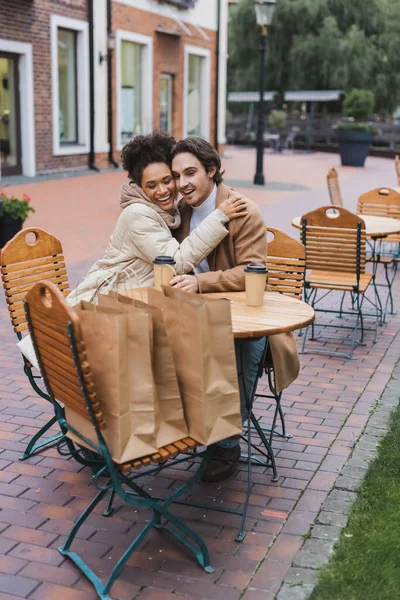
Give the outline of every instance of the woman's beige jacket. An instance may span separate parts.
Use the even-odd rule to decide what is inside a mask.
[[[228,218],[218,208],[211,214],[181,243],[171,236],[171,232],[162,215],[146,197],[137,196],[130,204],[123,209],[113,233],[110,244],[103,257],[92,266],[85,278],[68,297],[69,304],[75,305],[82,300],[93,301],[97,293],[101,291],[126,289],[154,285],[153,268],[153,260],[158,256],[165,255],[173,257],[176,262],[175,268],[176,274],[183,274],[191,271],[224,239],[228,232],[224,225],[228,222]]]

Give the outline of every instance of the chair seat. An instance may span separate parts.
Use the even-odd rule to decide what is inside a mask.
[[[305,281],[310,288],[327,289],[332,289],[346,291],[352,291],[353,287],[357,285],[357,280],[355,274],[351,273],[331,271],[314,270],[307,274]],[[365,292],[373,278],[373,274],[367,273],[360,275],[359,288],[358,288],[361,293]]]
[[[157,453],[120,465],[120,469],[124,472],[134,469],[136,470],[149,465],[153,463],[156,464],[164,462],[169,459],[175,457],[179,454],[183,454],[196,449],[199,444],[193,439],[188,437],[159,449]]]

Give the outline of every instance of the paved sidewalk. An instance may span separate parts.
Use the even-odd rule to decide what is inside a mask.
[[[380,329],[377,345],[367,336],[366,345],[355,350],[356,362],[336,357],[309,354],[301,355],[301,375],[283,396],[287,427],[293,439],[274,441],[280,479],[272,484],[270,471],[255,469],[247,523],[249,533],[241,544],[234,542],[239,517],[195,508],[174,507],[175,512],[186,517],[190,526],[199,531],[208,545],[215,570],[212,575],[204,573],[170,538],[154,530],[134,555],[110,594],[117,600],[167,600],[182,596],[196,600],[273,600],[290,574],[292,563],[320,509],[352,452],[353,445],[367,423],[371,408],[384,390],[400,352],[400,317],[394,316]],[[74,462],[65,460],[52,449],[21,463],[18,458],[30,437],[48,418],[52,408],[33,393],[24,375],[4,302],[1,296],[0,327],[0,600],[22,598],[37,600],[92,600],[96,597],[91,587],[57,551],[75,519],[95,493],[93,487],[88,487],[89,474]],[[88,267],[102,253],[119,212],[117,190],[125,175],[119,171],[105,174],[36,183],[8,189],[29,193],[37,212],[27,224],[37,225],[57,235],[63,242],[72,285],[85,274]],[[328,201],[325,180],[328,169],[338,163],[337,155],[317,154],[265,155],[265,171],[269,183],[264,190],[251,186],[255,160],[254,149],[227,148],[224,163],[227,179],[261,206],[266,223],[298,236],[290,225],[291,218]],[[116,514],[108,520],[101,515],[102,506],[83,529],[77,546],[84,551],[91,565],[104,576],[149,516],[145,511],[134,511],[116,502]],[[354,211],[358,195],[374,187],[395,185],[395,171],[391,161],[369,158],[366,169],[339,169],[345,205]],[[220,484],[198,485],[196,495],[226,506],[238,506],[243,500],[247,477],[241,464],[234,477]],[[150,487],[163,491],[189,475],[184,469],[171,466],[150,482]],[[269,404],[258,401],[257,412],[267,422],[270,415]],[[399,281],[394,294],[399,299]],[[260,391],[268,382],[260,381]]]

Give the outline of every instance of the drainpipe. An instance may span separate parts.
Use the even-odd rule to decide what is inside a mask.
[[[90,136],[89,143],[89,168],[96,171],[100,170],[95,163],[94,139],[95,121],[95,100],[94,96],[95,92],[94,87],[94,28],[93,5],[93,0],[89,0],[88,6],[89,20],[89,85],[90,89],[89,96],[90,94],[89,101]]]
[[[112,0],[107,0],[107,49],[107,90],[108,88],[107,96],[108,114],[107,112],[108,120],[108,144],[109,142],[108,163],[116,168],[120,167],[113,157],[113,105],[112,82],[112,63],[113,53],[109,45],[108,41],[112,33]]]
[[[217,35],[216,58],[216,67],[215,88],[216,92],[215,97],[215,121],[214,125],[215,131],[214,146],[218,152],[218,136],[219,114],[219,69],[220,47],[220,38],[221,16],[221,0],[218,0],[217,7]]]

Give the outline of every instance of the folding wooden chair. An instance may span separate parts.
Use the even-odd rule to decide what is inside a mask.
[[[386,284],[375,283],[379,287],[387,287],[388,292],[383,311],[384,316],[390,303],[390,313],[394,314],[394,303],[392,289],[393,284],[397,271],[400,258],[400,234],[392,234],[382,238],[372,238],[369,243],[371,250],[368,260],[374,263],[374,273],[376,271],[378,264],[382,264],[384,268]],[[361,196],[358,201],[357,210],[357,214],[392,218],[400,220],[400,194],[395,190],[387,188],[376,188]],[[393,269],[389,274],[389,267]]]
[[[2,280],[11,321],[18,340],[22,340],[22,333],[28,329],[23,303],[26,294],[38,280],[52,281],[65,296],[69,293],[69,287],[66,267],[61,244],[59,240],[45,231],[35,228],[27,228],[20,232],[4,246],[0,255]],[[53,444],[62,437],[61,433],[40,441],[41,437],[57,422],[54,415],[31,439],[21,459],[25,459],[42,448]],[[32,364],[24,356],[24,371],[36,393],[43,398],[51,402],[51,398],[39,387],[37,382],[42,378],[33,368]]]
[[[400,186],[400,159],[399,155],[396,155],[395,158],[395,167],[397,179],[397,185]]]
[[[265,232],[273,235],[273,239],[267,243],[267,253],[268,285],[271,291],[281,293],[298,299],[302,298],[305,271],[306,252],[303,244],[279,230],[274,228],[267,227]],[[270,432],[270,444],[274,434],[286,438],[293,437],[286,433],[285,422],[281,404],[282,391],[277,394],[274,376],[274,367],[271,353],[267,352],[267,365],[265,369],[271,394],[264,394],[256,393],[255,397],[270,398],[275,399],[276,405],[271,427],[264,429]],[[275,428],[278,417],[281,423],[281,431]]]
[[[330,196],[331,204],[335,206],[343,207],[343,203],[340,189],[339,182],[338,174],[335,168],[331,168],[327,176],[328,191]]]
[[[319,311],[340,315],[347,314],[356,316],[356,322],[354,326],[342,326],[342,328],[353,330],[350,353],[338,352],[330,352],[323,350],[313,350],[313,352],[325,354],[334,354],[352,358],[355,346],[363,342],[364,334],[364,327],[362,307],[365,299],[375,307],[376,313],[375,342],[377,337],[377,328],[380,315],[380,309],[375,286],[375,303],[365,296],[367,290],[370,284],[374,284],[374,274],[365,272],[366,254],[366,242],[365,223],[361,218],[341,207],[332,208],[328,206],[320,208],[308,213],[302,217],[302,241],[306,248],[306,273],[304,287],[305,301],[311,304],[315,311]],[[336,290],[351,293],[352,301],[355,310],[349,311],[343,310],[343,303],[345,294],[343,294],[339,310],[315,308],[317,304],[331,292]],[[304,352],[307,337],[308,327],[304,335],[302,352]],[[324,295],[317,300],[317,290],[324,290]],[[322,326],[338,328],[338,325],[326,323]],[[361,339],[357,340],[357,333],[359,325],[361,329]],[[314,340],[314,322],[311,326],[312,336]]]
[[[64,556],[68,556],[89,580],[102,600],[111,600],[109,594],[112,586],[129,558],[153,527],[166,530],[190,551],[205,570],[211,572],[208,549],[202,539],[178,518],[169,511],[169,506],[188,490],[190,486],[201,478],[211,454],[211,449],[196,455],[204,457],[201,466],[187,481],[171,492],[167,499],[157,499],[136,482],[140,475],[134,472],[154,462],[156,474],[165,466],[159,464],[181,453],[188,453],[195,449],[198,443],[189,437],[162,448],[153,455],[121,465],[114,463],[102,433],[108,426],[98,401],[77,313],[67,303],[55,285],[47,282],[39,282],[26,295],[25,308],[30,331],[48,393],[54,404],[56,415],[65,439],[69,454],[76,458],[80,451],[70,436],[81,441],[83,445],[89,446],[98,456],[98,471],[94,478],[98,492],[74,524],[65,544],[59,550]],[[78,554],[70,549],[80,528],[99,503],[109,494],[108,507],[103,514],[109,517],[115,494],[135,508],[145,507],[153,511],[153,515],[114,566],[106,582],[102,582]],[[95,428],[98,440],[96,444],[91,442],[69,424],[59,402],[72,409]],[[155,471],[147,470],[142,476]]]

